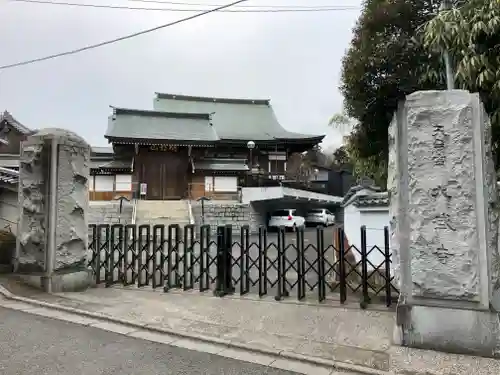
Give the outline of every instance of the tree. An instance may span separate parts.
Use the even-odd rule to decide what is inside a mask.
[[[373,156],[362,156],[360,150],[355,146],[354,137],[356,137],[356,129],[358,129],[358,123],[344,114],[336,114],[331,117],[328,125],[338,128],[347,126],[351,129],[355,129],[349,136],[345,137],[346,143],[340,148],[335,151],[334,156],[334,160],[341,160],[343,164],[347,164],[352,167],[353,176],[359,179],[364,177],[368,177],[374,180],[377,185],[382,187],[386,187],[387,171],[387,163],[379,160],[378,155]]]
[[[347,151],[346,146],[342,146],[338,148],[333,152],[333,164],[338,167],[347,166],[351,164],[351,161],[349,155]]]
[[[444,70],[439,53],[425,49],[422,42],[415,37],[416,31],[437,14],[439,2],[435,0],[365,0],[362,13],[353,31],[353,37],[350,47],[342,60],[341,89],[344,96],[346,115],[358,121],[350,137],[350,155],[357,158],[359,174],[363,170],[369,171],[378,184],[385,186],[385,172],[380,171],[381,166],[387,166],[388,148],[388,127],[399,102],[407,95],[417,90],[436,89],[444,88]],[[426,66],[431,66],[436,75],[433,80],[422,79],[427,70]]]
[[[479,93],[486,110],[490,116],[492,127],[493,148],[497,169],[500,165],[500,27],[500,2],[496,0],[471,0],[460,2],[457,8],[442,12],[426,24],[423,33],[423,44],[430,52],[435,53],[445,50],[449,51],[453,64],[456,68],[455,78],[458,87]],[[430,68],[427,73],[428,79],[435,79],[436,71]]]

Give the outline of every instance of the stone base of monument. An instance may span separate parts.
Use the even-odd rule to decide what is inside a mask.
[[[83,270],[78,271],[54,273],[50,278],[43,274],[14,274],[13,277],[25,284],[32,287],[53,293],[70,292],[81,292],[95,285],[95,279],[93,276],[91,271]]]
[[[402,314],[399,306],[399,315],[404,315],[402,324],[395,328],[393,337],[395,345],[460,354],[473,355],[496,358],[500,358],[500,321],[498,312],[460,309],[453,309],[441,307],[422,306],[402,307],[406,311]]]

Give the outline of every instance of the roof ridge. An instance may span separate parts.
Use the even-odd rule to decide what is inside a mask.
[[[28,134],[33,132],[33,130],[27,127],[18,121],[13,117],[11,113],[6,110],[4,110],[4,111],[0,116],[0,121],[4,120],[19,131],[24,134]]]
[[[164,99],[183,100],[187,101],[210,102],[217,102],[227,104],[243,104],[266,105],[270,106],[270,99],[261,99],[227,98],[215,97],[195,96],[178,94],[174,94],[155,92],[156,99]]]
[[[152,110],[137,109],[129,108],[109,106],[113,109],[113,116],[121,114],[127,115],[137,114],[147,116],[152,116],[172,118],[187,118],[198,119],[211,120],[211,113],[200,113],[178,112],[172,112]]]

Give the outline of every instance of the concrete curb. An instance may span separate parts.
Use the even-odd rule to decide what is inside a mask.
[[[391,375],[392,373],[367,367],[310,356],[279,350],[265,349],[242,343],[236,343],[228,340],[196,334],[185,333],[163,328],[152,327],[124,319],[111,317],[103,314],[45,302],[15,295],[0,285],[0,294],[8,300],[26,303],[34,306],[41,307],[73,314],[99,320],[105,322],[113,323],[157,333],[173,336],[181,339],[185,339],[223,346],[232,349],[237,349],[246,351],[252,353],[259,354],[290,360],[301,361],[313,365],[328,367],[338,370],[369,375]]]

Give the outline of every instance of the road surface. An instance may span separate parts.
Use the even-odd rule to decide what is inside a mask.
[[[38,375],[42,374],[61,375],[151,375],[162,374],[191,375],[200,374],[213,375],[217,374],[232,375],[297,375],[297,373],[280,370],[214,355],[128,337],[98,329],[46,318],[0,307],[0,375]]]

